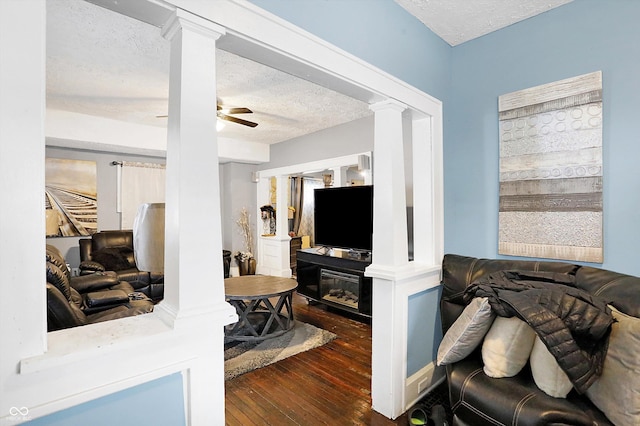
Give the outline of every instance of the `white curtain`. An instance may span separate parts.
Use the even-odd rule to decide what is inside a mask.
[[[302,181],[303,188],[302,213],[298,235],[306,235],[310,236],[310,245],[313,246],[314,242],[313,238],[314,234],[314,189],[324,187],[324,183],[320,180],[309,178],[303,178]]]
[[[119,193],[119,203],[121,215],[121,229],[132,229],[137,212],[140,205],[146,203],[165,203],[165,166],[161,164],[133,162],[123,162],[119,167],[120,173],[118,193]]]

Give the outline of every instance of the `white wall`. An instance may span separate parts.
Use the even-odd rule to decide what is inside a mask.
[[[270,162],[261,164],[258,169],[263,170],[326,159],[364,152],[369,152],[373,150],[373,115],[337,126],[276,144],[271,145]]]
[[[223,249],[232,251],[232,254],[238,251],[244,251],[244,240],[236,223],[242,208],[246,208],[250,215],[250,219],[253,229],[256,230],[256,192],[257,184],[251,181],[252,173],[256,171],[256,165],[236,163],[227,163],[220,166],[221,174],[222,221]],[[231,266],[235,266],[235,262],[232,258]]]

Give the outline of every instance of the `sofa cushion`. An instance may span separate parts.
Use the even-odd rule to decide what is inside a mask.
[[[540,389],[548,395],[557,398],[566,398],[573,386],[567,375],[560,367],[556,359],[547,348],[539,337],[535,335],[535,341],[531,352],[530,361],[532,375],[535,383]]]
[[[437,355],[437,365],[444,365],[456,362],[465,358],[481,343],[485,335],[489,329],[495,317],[487,298],[474,298],[465,308],[462,313],[447,331],[439,347]]]
[[[627,315],[610,306],[617,322],[612,325],[612,329],[609,339],[609,345],[601,377],[586,391],[587,395],[596,406],[601,409],[612,422],[619,426],[636,425],[640,416],[640,357],[638,353],[640,349],[640,318]]]
[[[516,317],[507,318],[505,317],[496,317],[485,337],[482,346],[482,357],[484,365],[484,372],[490,377],[498,378],[511,377],[518,373],[527,364],[536,336],[535,331],[526,323],[522,320]]]
[[[99,263],[104,266],[105,270],[112,271],[117,271],[133,267],[136,265],[129,262],[133,255],[133,250],[129,247],[121,246],[119,247],[110,247],[102,248],[91,253],[92,260]]]

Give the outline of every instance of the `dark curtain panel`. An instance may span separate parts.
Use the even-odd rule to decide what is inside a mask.
[[[301,220],[302,215],[303,199],[303,177],[291,177],[291,197],[292,195],[291,205],[295,208],[292,231],[297,236],[299,231]]]

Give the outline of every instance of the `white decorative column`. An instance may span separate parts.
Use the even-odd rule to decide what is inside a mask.
[[[414,120],[412,126],[413,141],[412,146],[414,192],[413,209],[413,216],[421,220],[414,220],[414,261],[426,264],[438,264],[443,254],[439,253],[437,259],[435,254],[436,246],[433,242],[435,237],[436,228],[434,222],[434,218],[436,214],[433,201],[436,192],[434,185],[433,167],[424,167],[433,164],[433,158],[431,140],[430,136],[432,132],[431,117]]]
[[[372,408],[393,420],[404,412],[441,379],[443,371],[437,371],[434,364],[430,363],[408,376],[408,353],[412,338],[425,338],[425,331],[409,331],[409,299],[414,295],[423,294],[439,285],[439,265],[442,254],[442,183],[441,116],[427,116],[412,110],[404,113],[406,107],[397,101],[389,100],[370,106],[375,114],[373,169],[374,201],[373,262],[364,273],[372,278],[373,296],[372,321]],[[412,120],[412,135],[414,223],[414,261],[408,260],[408,236],[406,211],[403,114]],[[437,311],[437,306],[425,303],[423,307]]]
[[[333,182],[332,186],[335,187],[342,187],[347,185],[347,173],[348,167],[341,166],[343,167],[339,167],[331,168],[331,169],[333,173]]]
[[[413,191],[413,209],[414,217],[421,220],[414,220],[414,261],[426,265],[440,265],[444,254],[443,249],[444,234],[443,229],[444,216],[443,209],[443,176],[442,125],[440,117],[424,117],[413,119],[412,124]]]
[[[289,182],[288,175],[278,175],[276,178],[276,235],[272,236],[261,236],[259,239],[257,273],[259,274],[283,277],[291,277],[290,258],[290,251],[289,247],[291,239],[288,234],[288,221],[287,217],[288,201],[288,188]]]
[[[197,359],[185,379],[188,391],[186,412],[189,424],[224,424],[224,410],[211,410],[211,406],[224,407],[223,326],[237,319],[234,309],[225,302],[222,259],[222,243],[216,120],[216,41],[224,32],[224,28],[177,8],[176,13],[163,28],[163,34],[171,43],[168,132],[166,175],[165,299],[155,308],[173,328],[192,332],[192,338],[199,342]],[[203,275],[203,270],[212,271]]]
[[[279,175],[276,179],[276,206],[277,210],[276,215],[276,235],[280,237],[284,241],[286,240],[287,244],[290,239],[288,236],[288,207],[289,199],[288,201],[289,178],[285,175]]]
[[[399,301],[396,288],[399,271],[408,264],[408,251],[402,118],[406,106],[391,99],[370,106],[375,114],[374,137],[374,213],[372,263],[366,270],[366,275],[373,278],[372,335],[372,408],[390,418],[395,418],[404,411],[403,400],[406,369],[406,343],[402,339],[407,320],[398,319],[399,315],[407,315],[398,308]]]
[[[408,254],[405,184],[402,114],[407,106],[392,100],[373,104],[370,108],[375,112],[374,137],[374,223],[372,260],[374,265],[400,266],[408,263]]]

